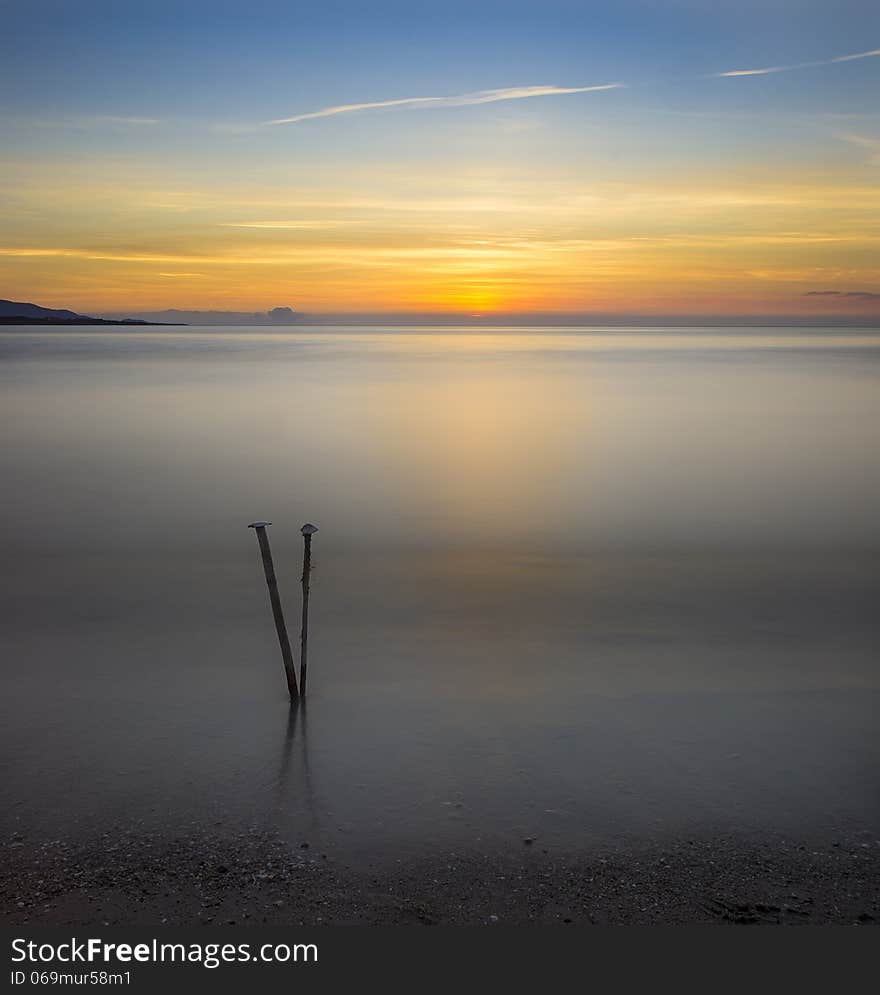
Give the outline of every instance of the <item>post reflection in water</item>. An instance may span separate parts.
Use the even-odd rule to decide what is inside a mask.
[[[278,774],[276,780],[275,807],[276,818],[287,829],[305,829],[306,826],[295,827],[288,824],[294,813],[303,812],[306,816],[308,831],[319,828],[309,762],[308,748],[307,703],[301,698],[290,702],[283,741]]]

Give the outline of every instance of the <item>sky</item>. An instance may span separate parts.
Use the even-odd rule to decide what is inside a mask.
[[[880,5],[874,0],[614,0],[568,2],[304,3],[277,0],[168,2],[7,0],[0,8],[0,297],[98,314],[171,308],[256,311],[287,305],[304,312],[411,312],[461,315],[544,314],[880,315]]]

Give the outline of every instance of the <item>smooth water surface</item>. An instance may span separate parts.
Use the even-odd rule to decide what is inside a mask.
[[[847,331],[299,329],[276,333],[253,329],[22,329],[0,332],[3,743],[6,827],[51,834],[95,832],[119,823],[266,825],[343,855],[396,853],[425,847],[519,845],[525,835],[568,848],[623,836],[726,830],[786,832],[878,826],[878,558],[880,534],[880,334]],[[254,534],[246,525],[267,518],[292,639],[298,641],[301,523],[316,522],[308,708],[291,715]]]

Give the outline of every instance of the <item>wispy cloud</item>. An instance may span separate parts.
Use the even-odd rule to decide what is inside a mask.
[[[801,68],[801,66],[791,65],[793,66],[779,66],[751,69],[726,71],[714,74],[712,75],[716,77],[735,77],[764,75],[788,71],[797,68]]]
[[[605,84],[579,87],[537,86],[525,86],[486,90],[456,95],[400,98],[391,100],[338,105],[279,119],[263,122],[267,125],[281,125],[344,114],[387,108],[436,108],[469,106],[502,101],[610,90],[622,87],[621,83]]]
[[[856,60],[871,57],[880,56],[880,48],[864,52],[836,57],[827,61],[830,63],[835,63]]]
[[[306,121],[366,111],[394,108],[433,109],[459,107],[486,104],[494,102],[612,90],[624,87],[624,83],[616,82],[606,84],[572,87],[544,85],[513,87],[484,90],[469,93],[439,96],[409,97],[386,100],[335,105],[282,118],[265,121],[264,125],[273,126],[294,124]],[[823,60],[745,69],[735,69],[711,74],[711,78],[756,76],[772,74],[813,67],[823,66],[880,56],[880,48],[862,52],[843,55]]]
[[[867,162],[871,164],[880,164],[880,138],[854,133],[839,133],[835,136],[840,140],[864,149],[869,153]]]
[[[33,127],[51,129],[78,129],[87,130],[105,128],[128,128],[151,127],[159,125],[163,123],[161,119],[148,117],[117,115],[80,115],[62,118],[41,118],[29,120],[23,123]]]
[[[0,256],[18,258],[32,258],[55,257],[101,261],[128,261],[158,263],[188,261],[213,261],[209,259],[164,253],[146,253],[72,248],[52,247],[50,248],[0,248]]]
[[[220,227],[253,229],[321,231],[360,223],[359,221],[348,219],[316,219],[312,220],[283,221],[285,220],[273,221],[231,222],[221,223]]]
[[[137,126],[151,126],[161,124],[160,120],[155,118],[127,116],[104,115],[93,120],[109,124]]]
[[[803,296],[814,297],[829,297],[859,300],[880,300],[880,293],[865,291],[846,291],[829,290],[815,291],[807,291]]]
[[[823,60],[811,61],[800,63],[749,69],[739,69],[711,74],[715,77],[739,77],[764,75],[822,66],[880,56],[880,48],[862,52],[840,56]]]

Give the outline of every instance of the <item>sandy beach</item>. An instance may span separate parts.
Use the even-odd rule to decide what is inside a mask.
[[[717,924],[722,925],[870,925],[880,921],[880,841],[867,832],[831,839],[719,837],[601,849],[587,856],[549,850],[536,838],[497,852],[449,851],[415,859],[387,857],[384,861],[355,867],[337,862],[305,842],[296,847],[268,834],[206,835],[194,829],[191,835],[176,837],[141,832],[107,833],[88,844],[13,838],[7,842],[10,859],[0,874],[4,926],[169,925],[557,925]]]

